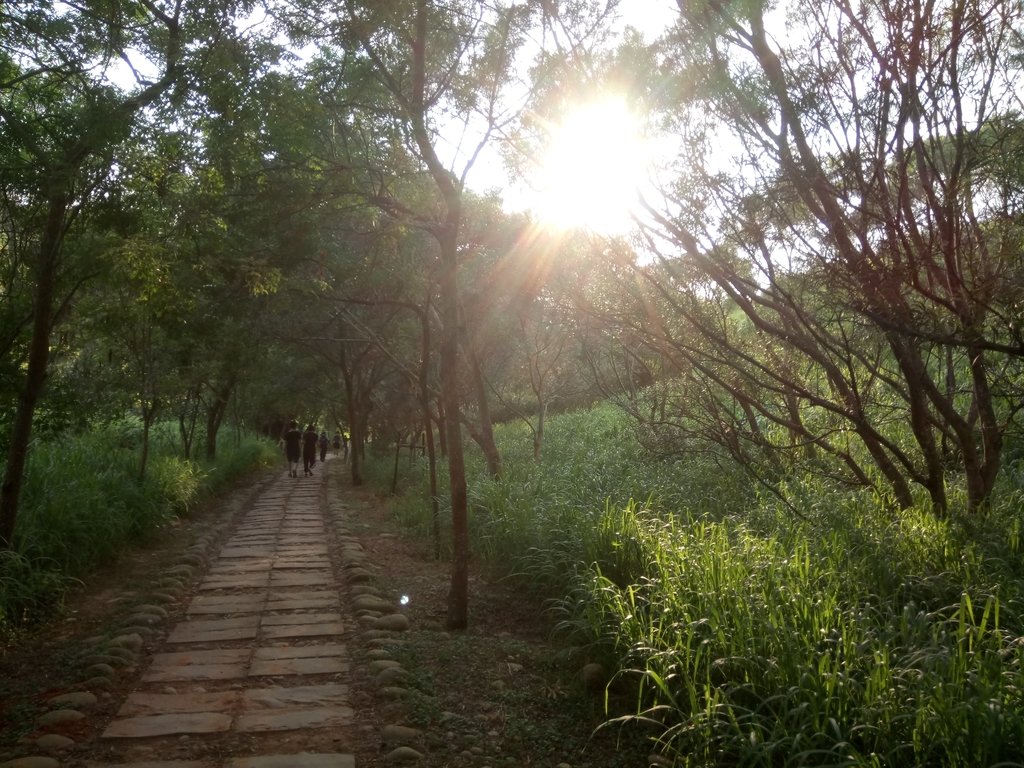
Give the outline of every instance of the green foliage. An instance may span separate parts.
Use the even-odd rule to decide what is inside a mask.
[[[738,470],[717,466],[702,456],[668,464],[644,456],[616,411],[603,407],[553,418],[549,422],[542,463],[533,462],[528,433],[513,424],[499,430],[507,472],[501,480],[486,479],[480,466],[471,471],[473,553],[500,574],[511,570],[550,596],[560,634],[618,673],[609,688],[609,721],[657,727],[656,748],[671,765],[989,765],[1016,760],[1024,747],[1024,714],[1022,656],[1024,573],[1020,560],[1021,488],[1005,483],[985,516],[955,514],[939,520],[926,505],[897,512],[869,493],[854,493],[816,478],[790,478],[777,495],[758,496]],[[395,503],[405,517],[426,531],[423,497],[412,494]],[[961,489],[950,487],[950,498],[965,504]]]
[[[562,603],[566,627],[593,643],[610,645],[637,698],[634,717],[659,719],[665,729],[659,745],[668,756],[690,755],[696,765],[737,761],[743,764],[869,764],[880,757],[882,764],[990,765],[1019,753],[1024,735],[1024,719],[1020,715],[1020,616],[1010,617],[1021,580],[1003,588],[991,580],[1001,567],[964,552],[946,526],[935,524],[922,531],[923,518],[912,514],[890,527],[869,525],[853,545],[853,524],[807,530],[781,529],[769,537],[736,519],[713,522],[682,518],[667,521],[632,505],[616,512],[611,525],[630,546],[634,580],[619,583],[596,565],[584,571],[575,592]],[[891,570],[888,579],[877,579],[880,562]],[[932,564],[916,571],[923,554]],[[869,519],[876,513],[865,506],[860,516]],[[873,542],[871,529],[885,537]]]
[[[174,454],[171,440],[155,440],[149,468],[143,480],[138,475],[140,427],[132,422],[123,422],[55,442],[37,442],[33,447],[27,469],[22,506],[14,536],[14,549],[0,554],[0,638],[43,619],[59,608],[68,589],[98,566],[110,563],[127,546],[157,532],[228,482],[260,466],[266,466],[277,457],[271,444],[249,437],[221,447],[216,465],[203,466]]]

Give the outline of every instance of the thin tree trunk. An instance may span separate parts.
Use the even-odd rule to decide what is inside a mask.
[[[393,474],[391,486],[391,496],[395,495],[397,492],[397,486],[399,466],[400,457],[402,444],[401,445],[402,435],[397,433],[395,439],[396,441],[393,468]]]
[[[464,629],[468,623],[468,581],[469,559],[468,524],[468,496],[464,460],[464,448],[461,426],[458,378],[459,314],[455,228],[445,233],[442,244],[441,306],[443,322],[441,346],[441,389],[445,412],[445,431],[447,447],[452,517],[453,549],[447,620],[448,629]]]
[[[222,386],[215,392],[215,396],[207,411],[206,432],[206,460],[213,461],[216,457],[216,450],[217,436],[227,410],[234,387],[234,376],[229,376]]]
[[[439,560],[441,556],[441,541],[440,508],[438,493],[437,460],[434,438],[433,419],[430,406],[430,387],[429,376],[432,338],[430,329],[431,307],[430,291],[429,290],[423,312],[419,315],[421,323],[421,357],[418,377],[420,404],[424,426],[425,447],[428,460],[428,476],[431,518],[431,535],[434,557]]]
[[[465,346],[465,353],[468,358],[479,415],[479,428],[471,433],[483,452],[487,466],[488,474],[494,478],[500,477],[502,472],[502,459],[494,437],[493,426],[489,406],[489,400],[486,383],[476,355],[468,342]]]
[[[30,342],[26,373],[15,414],[0,493],[0,548],[11,549],[36,406],[44,388],[48,366],[57,263],[69,201],[67,196],[63,194],[50,199],[46,222],[42,235],[35,279],[32,334]]]
[[[440,276],[440,305],[442,328],[440,350],[441,396],[444,406],[445,437],[447,445],[453,537],[453,549],[447,621],[448,629],[464,629],[468,623],[468,581],[469,565],[468,498],[461,427],[461,407],[458,384],[460,300],[458,281],[458,241],[461,224],[461,191],[446,166],[440,160],[432,144],[432,137],[427,128],[427,93],[426,54],[429,40],[428,13],[433,4],[427,0],[416,2],[415,33],[409,45],[412,55],[411,78],[411,98],[407,107],[413,135],[444,202],[445,216],[435,231],[439,246]]]
[[[362,486],[364,481],[362,473],[363,455],[363,444],[365,437],[365,433],[361,418],[357,410],[350,402],[349,409],[350,439],[349,443],[350,473],[352,485],[356,487]]]
[[[924,485],[930,496],[933,510],[937,515],[944,516],[948,507],[941,453],[935,439],[934,422],[928,406],[925,378],[929,375],[918,349],[902,335],[889,334],[889,345],[907,383],[906,397],[909,408],[910,424],[925,464]]]
[[[447,422],[443,395],[437,399],[438,415],[435,420],[438,430],[438,439],[440,456],[446,459],[448,455],[448,450],[445,426]]]
[[[541,456],[543,441],[547,404],[545,400],[540,400],[538,404],[537,426],[534,432],[534,439],[533,444],[535,461],[539,461]]]
[[[147,471],[150,448],[150,436],[152,424],[154,423],[159,408],[159,404],[155,398],[149,405],[143,405],[142,411],[143,421],[143,431],[141,455],[140,460],[139,477],[140,481],[144,479]]]

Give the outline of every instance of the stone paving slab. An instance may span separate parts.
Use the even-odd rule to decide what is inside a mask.
[[[329,560],[318,558],[307,558],[305,559],[275,559],[272,566],[274,570],[288,570],[316,568],[327,570],[331,565]]]
[[[222,691],[216,692],[157,693],[134,692],[129,695],[117,713],[117,717],[135,717],[162,714],[216,712],[225,712],[235,706],[239,701],[239,691]]]
[[[303,686],[254,688],[241,691],[241,702],[244,710],[277,709],[326,705],[332,706],[349,704],[349,686],[341,684],[324,684]]]
[[[242,617],[211,620],[201,619],[180,623],[173,628],[167,638],[167,642],[172,644],[189,643],[206,643],[231,640],[255,639],[259,621],[259,616],[246,616]]]
[[[247,613],[260,611],[266,603],[266,598],[264,594],[214,595],[205,594],[196,596],[186,610],[188,615],[216,615],[232,613]]]
[[[240,663],[236,664],[196,664],[178,667],[152,668],[141,678],[143,683],[197,681],[230,680],[244,677],[246,673],[246,664]]]
[[[153,655],[151,665],[142,678],[143,683],[197,680],[217,680],[232,679],[244,677],[251,650],[246,648],[239,649],[218,649],[171,653],[159,653]]]
[[[235,536],[226,546],[232,549],[251,548],[265,549],[277,547],[278,526],[276,522],[268,522],[268,525],[261,525],[259,529],[248,535],[244,536]]]
[[[304,613],[274,614],[262,615],[260,622],[261,629],[271,626],[277,626],[303,624],[313,624],[337,622],[340,623],[342,619],[341,615],[336,612],[329,613]]]
[[[267,572],[252,574],[240,574],[233,576],[215,576],[204,579],[197,588],[201,591],[232,589],[254,589],[266,587],[268,580]]]
[[[355,768],[354,756],[345,754],[329,754],[300,753],[289,755],[280,755],[234,758],[225,763],[225,768]]]
[[[315,571],[311,572],[289,572],[285,573],[279,572],[271,572],[270,581],[270,588],[276,588],[287,586],[308,586],[319,585],[331,582],[331,574],[327,571]]]
[[[100,763],[90,762],[86,764],[86,768],[208,768],[209,764],[197,761],[181,761],[173,760],[171,761],[152,761],[125,763],[113,765],[109,763]]]
[[[322,608],[338,608],[338,599],[336,595],[330,594],[321,598],[301,598],[271,601],[266,604],[266,611],[307,610]]]
[[[262,546],[260,547],[227,547],[221,550],[217,556],[220,559],[242,558],[265,557],[271,557],[274,553],[274,546]]]
[[[301,599],[316,599],[329,598],[333,600],[338,600],[339,594],[337,589],[312,588],[308,589],[279,589],[275,591],[268,591],[267,596],[269,604],[278,601]]]
[[[179,623],[177,627],[188,627],[200,631],[242,628],[246,628],[256,626],[259,620],[258,617],[249,617],[228,617],[212,619],[206,618],[189,620]]]
[[[350,666],[348,662],[338,657],[307,657],[309,658],[271,659],[254,660],[248,671],[248,677],[277,677],[299,675],[316,675],[339,674],[349,672]]]
[[[298,730],[310,728],[325,728],[346,726],[352,724],[355,710],[346,706],[334,706],[305,709],[289,709],[277,711],[256,712],[243,714],[236,719],[233,730],[244,733],[267,731]]]
[[[216,664],[243,663],[248,660],[251,653],[249,649],[241,648],[225,648],[221,649],[208,649],[180,651],[153,654],[152,659],[153,666],[168,667],[198,664]]]
[[[344,624],[340,622],[311,624],[307,623],[281,626],[266,626],[261,629],[261,633],[264,638],[273,639],[330,636],[344,634],[346,628]]]
[[[347,656],[347,647],[342,644],[317,644],[302,646],[268,646],[255,649],[253,660],[274,660],[304,658],[319,658],[335,656]]]
[[[274,558],[239,558],[222,563],[218,563],[210,567],[207,572],[207,576],[218,576],[256,571],[266,571],[270,569],[275,561]]]
[[[279,546],[276,553],[278,557],[287,558],[293,557],[298,558],[307,558],[313,556],[326,557],[328,553],[327,547],[316,542],[322,541],[325,534],[322,534],[314,540],[294,544],[293,546]]]
[[[114,719],[101,736],[105,738],[144,738],[167,735],[214,733],[228,731],[232,723],[229,714],[205,712],[197,713],[168,714]]]

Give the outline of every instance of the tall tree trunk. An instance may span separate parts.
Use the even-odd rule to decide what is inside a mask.
[[[9,549],[12,545],[35,410],[44,388],[48,366],[58,256],[63,235],[69,203],[69,197],[63,193],[49,198],[47,217],[42,235],[35,277],[35,291],[33,305],[33,320],[26,372],[14,418],[0,493],[0,548]]]
[[[437,154],[427,127],[427,93],[426,54],[429,42],[428,13],[433,5],[429,0],[417,0],[414,34],[411,42],[411,97],[407,106],[413,137],[444,202],[444,216],[435,231],[439,246],[440,276],[440,306],[442,330],[440,350],[441,397],[444,407],[444,433],[447,445],[453,537],[453,550],[447,620],[448,629],[464,629],[468,623],[468,579],[469,565],[468,498],[461,427],[461,406],[459,392],[460,300],[458,278],[458,247],[462,210],[461,188]]]
[[[220,388],[215,391],[214,398],[207,409],[206,432],[206,460],[213,461],[216,457],[216,450],[217,436],[227,410],[234,387],[234,376],[228,376]]]
[[[441,550],[440,507],[438,493],[437,460],[434,438],[433,419],[430,406],[431,398],[429,376],[432,339],[431,340],[430,320],[432,315],[429,289],[423,311],[419,316],[421,327],[421,359],[418,373],[419,395],[424,427],[426,452],[428,460],[428,476],[431,518],[431,539],[435,559],[441,559]]]
[[[448,450],[445,425],[446,425],[446,413],[444,405],[444,397],[442,396],[437,399],[438,414],[435,421],[438,429],[438,446],[441,457],[447,459],[448,454]]]
[[[445,413],[445,432],[448,451],[448,462],[452,519],[453,549],[447,620],[448,629],[464,629],[468,623],[468,580],[469,558],[468,517],[468,495],[464,459],[464,447],[461,429],[461,407],[458,382],[459,356],[459,298],[457,274],[458,262],[456,243],[457,224],[453,227],[450,223],[442,232],[441,249],[442,266],[440,288],[442,323],[442,337],[440,347],[441,390]]]

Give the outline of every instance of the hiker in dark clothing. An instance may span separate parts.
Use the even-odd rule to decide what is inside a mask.
[[[297,477],[297,468],[300,456],[302,437],[302,433],[299,429],[296,421],[292,420],[289,424],[287,429],[282,436],[282,440],[284,444],[286,456],[289,466],[289,473],[291,477]]]
[[[325,462],[327,450],[329,445],[329,439],[326,431],[322,431],[319,436],[319,458],[320,462]]]
[[[302,455],[305,475],[309,476],[313,474],[312,469],[316,461],[316,456],[318,436],[313,423],[307,425],[306,430],[302,435]]]

